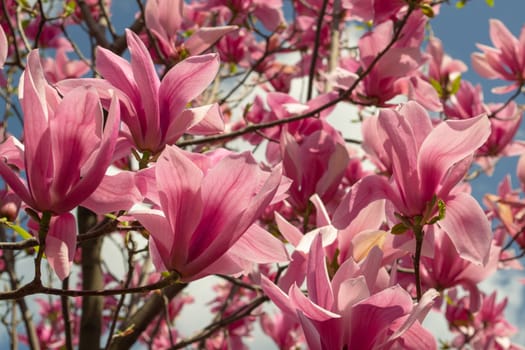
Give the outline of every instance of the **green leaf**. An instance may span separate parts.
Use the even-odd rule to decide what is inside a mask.
[[[440,98],[443,97],[443,91],[440,82],[434,79],[430,78],[430,83],[435,90],[437,91],[438,95]]]
[[[450,95],[455,95],[458,91],[460,87],[461,81],[461,75],[458,75],[452,82],[450,90]]]
[[[488,6],[493,7],[495,3],[494,0],[485,0]]]
[[[72,14],[73,14],[76,9],[77,5],[76,6],[76,1],[70,0],[72,1],[68,1],[64,6],[64,12],[66,17],[71,15]]]
[[[455,6],[456,6],[456,8],[460,9],[464,7],[467,1],[468,0],[461,0],[457,2]]]
[[[428,4],[422,4],[421,3],[420,8],[423,14],[429,18],[433,18],[435,15],[432,6],[431,6]]]
[[[402,223],[399,223],[395,225],[391,228],[391,233],[395,235],[403,234],[404,233],[409,229],[406,225]]]

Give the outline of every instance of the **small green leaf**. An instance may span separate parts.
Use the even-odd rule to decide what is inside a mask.
[[[421,4],[420,7],[423,14],[429,18],[433,18],[435,15],[432,6],[431,6],[428,4]]]
[[[64,6],[64,13],[66,17],[71,16],[69,15],[73,14],[76,9],[76,1],[70,0],[72,1],[68,1]]]
[[[459,90],[461,82],[461,75],[459,75],[452,81],[450,91],[450,95],[455,95]]]
[[[446,206],[443,200],[439,199],[438,202],[439,214],[439,218],[440,220],[444,219],[446,212]]]
[[[434,79],[430,78],[430,83],[432,86],[437,91],[438,95],[440,98],[443,97],[443,91],[440,82]]]
[[[461,0],[457,2],[455,6],[456,6],[456,8],[460,9],[464,7],[467,1],[468,0]]]
[[[391,228],[391,233],[395,235],[397,235],[405,233],[409,228],[402,223],[399,223],[395,225]]]

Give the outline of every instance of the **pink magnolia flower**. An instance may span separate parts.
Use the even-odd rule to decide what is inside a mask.
[[[158,39],[162,52],[169,58],[174,58],[179,59],[184,58],[184,49],[188,55],[198,55],[210,48],[214,44],[224,35],[237,29],[237,26],[226,26],[204,27],[191,28],[192,33],[186,41],[182,43],[183,31],[190,28],[183,28],[184,17],[183,12],[185,5],[184,0],[148,0],[145,7],[145,19],[146,25]]]
[[[49,58],[44,59],[42,63],[46,78],[51,83],[56,83],[62,80],[70,78],[78,78],[87,73],[90,69],[89,65],[85,62],[80,60],[73,60],[67,57],[68,48],[64,47],[59,47],[56,51],[55,59]]]
[[[442,109],[437,93],[430,83],[425,81],[418,70],[424,62],[424,58],[419,48],[421,39],[419,35],[407,35],[405,39],[396,42],[379,61],[377,61],[371,70],[359,84],[353,99],[367,105],[374,105],[382,107],[391,106],[389,101],[399,95],[404,94],[422,104],[427,108],[436,111]],[[388,21],[380,24],[372,31],[362,36],[359,41],[359,60],[350,57],[342,59],[335,86],[342,89],[347,89],[352,85],[357,77],[356,72],[367,68],[375,61],[378,54],[387,47],[393,36],[394,22]],[[421,33],[425,24],[425,17],[415,17],[408,21],[409,26],[405,29],[405,33]]]
[[[41,212],[47,211],[56,214],[66,213],[78,205],[92,194],[100,183],[112,159],[119,128],[119,106],[115,99],[111,104],[105,129],[102,128],[104,121],[98,95],[94,90],[82,87],[73,90],[61,99],[45,80],[38,51],[34,50],[29,54],[27,66],[20,83],[20,99],[25,118],[24,127],[24,162],[28,185],[26,186],[14,171],[4,161],[0,162],[0,174],[4,180],[27,205]]]
[[[522,118],[522,112],[513,101],[505,105],[501,104],[484,104],[483,99],[483,94],[480,85],[474,86],[466,81],[462,81],[459,89],[456,94],[449,99],[444,108],[445,113],[447,117],[455,119],[467,119],[480,114],[484,113],[495,116],[490,118],[491,128],[491,134],[485,143],[480,147],[476,153],[476,161],[489,175],[493,172],[496,162],[503,156],[512,156],[521,154],[525,151],[525,147],[522,141],[515,141],[514,138],[519,128]]]
[[[97,69],[106,79],[84,79],[63,81],[56,86],[62,91],[68,91],[77,86],[84,85],[96,87],[102,97],[108,98],[108,91],[117,89],[117,95],[125,107],[121,111],[121,118],[129,129],[129,138],[140,151],[147,151],[154,155],[162,151],[166,145],[173,144],[186,132],[196,134],[207,134],[216,133],[223,130],[224,126],[221,113],[218,104],[187,108],[188,104],[200,95],[213,80],[219,68],[218,56],[214,54],[190,57],[176,65],[167,72],[161,81],[155,69],[152,59],[143,43],[135,33],[127,30],[127,40],[131,55],[131,63],[108,50],[98,47],[96,55]]]
[[[409,294],[399,286],[388,287],[376,285],[376,277],[380,272],[381,252],[376,248],[360,267],[351,259],[347,260],[330,279],[327,271],[326,260],[320,234],[313,240],[307,263],[307,286],[308,296],[304,295],[296,284],[292,285],[287,294],[265,277],[262,277],[262,288],[270,298],[284,313],[299,320],[302,326],[309,349],[379,349],[400,348],[407,349],[436,348],[436,343],[431,334],[419,325],[430,308],[437,293],[432,290],[428,290],[418,305],[414,305]]]
[[[489,223],[483,211],[475,199],[468,194],[457,190],[455,186],[461,181],[466,174],[474,153],[486,140],[490,132],[489,119],[485,116],[462,120],[447,121],[433,127],[427,112],[415,102],[409,102],[397,110],[381,110],[375,122],[378,128],[377,139],[364,140],[380,154],[386,155],[391,163],[385,165],[388,174],[393,174],[390,182],[386,177],[377,175],[367,176],[355,184],[346,196],[334,215],[334,225],[338,228],[346,227],[366,205],[377,199],[386,199],[393,205],[392,224],[399,224],[401,219],[420,225],[434,224],[439,213],[439,206],[446,206],[446,213],[437,223],[445,230],[462,257],[473,262],[484,263],[488,262],[491,238],[491,231]]]
[[[490,19],[490,37],[495,47],[478,44],[478,47],[483,53],[473,53],[471,58],[474,69],[482,76],[489,79],[501,79],[513,82],[509,85],[495,88],[492,91],[500,94],[509,92],[522,86],[525,82],[525,25],[522,29],[519,39],[512,35],[512,34],[502,22],[496,19]]]
[[[524,349],[523,347],[511,343],[510,338],[519,331],[517,328],[509,323],[505,318],[504,313],[508,301],[507,297],[497,304],[496,299],[496,291],[489,295],[483,295],[480,309],[473,310],[468,299],[464,297],[458,300],[455,291],[448,294],[449,301],[447,304],[445,315],[451,330],[455,333],[461,333],[451,342],[454,347],[462,348],[466,345],[470,345],[473,349],[516,350]]]
[[[309,199],[313,194],[317,194],[326,202],[334,199],[344,174],[349,160],[349,156],[344,143],[340,142],[332,136],[334,134],[321,130],[317,131],[305,136],[301,142],[297,142],[292,135],[285,131],[281,133],[281,150],[283,169],[284,174],[289,178],[293,180],[290,190],[290,198],[287,200],[298,210],[303,210],[307,207]]]
[[[443,230],[436,228],[433,233],[435,240],[433,257],[422,256],[420,269],[422,284],[428,288],[433,288],[441,292],[446,289],[452,288],[460,285],[469,292],[470,299],[470,303],[472,310],[478,310],[481,302],[481,292],[478,288],[478,284],[496,272],[498,268],[501,247],[496,245],[494,240],[492,243],[489,260],[484,267],[461,258],[457,255],[456,250],[449,237]],[[413,278],[410,274],[407,279],[412,284]],[[411,268],[412,261],[408,262],[406,268]],[[399,273],[400,277],[403,278],[404,273]]]
[[[241,238],[269,204],[277,193],[281,180],[280,171],[275,171],[271,174],[262,170],[249,153],[227,155],[210,166],[203,155],[195,163],[176,147],[167,147],[156,163],[155,170],[160,210],[155,209],[132,212],[150,233],[150,248],[154,263],[158,270],[164,271],[168,270],[178,272],[182,281],[190,281],[209,274],[238,272],[244,270],[239,265],[239,260],[225,254]],[[253,252],[245,251],[245,259],[258,258],[249,256]],[[269,239],[274,238],[268,234]]]
[[[432,84],[437,84],[441,90],[439,94],[441,99],[447,99],[450,94],[452,94],[454,88],[453,83],[462,76],[460,74],[468,70],[467,66],[462,61],[454,59],[444,53],[442,42],[437,37],[430,37],[428,43],[428,45],[426,50],[429,58],[429,67],[428,76]]]

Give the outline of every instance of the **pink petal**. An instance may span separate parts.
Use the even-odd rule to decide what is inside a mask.
[[[202,171],[175,146],[170,146],[165,148],[156,164],[156,177],[159,193],[161,206],[171,226],[171,231],[174,235],[173,243],[175,244],[172,259],[172,266],[181,267],[185,264],[190,249],[190,241],[194,232],[200,221],[203,210],[203,204],[201,196],[201,189],[203,178]],[[158,235],[156,239],[161,239],[162,232],[151,234]]]
[[[334,297],[326,265],[326,258],[322,244],[321,236],[318,233],[313,242],[309,253],[307,265],[307,281],[308,297],[316,304],[328,310],[332,310],[334,303]]]
[[[162,130],[167,130],[168,126],[174,118],[178,117],[181,112],[185,109],[187,104],[202,93],[215,78],[219,68],[219,58],[217,54],[208,54],[200,56],[193,56],[179,63],[169,70],[163,79],[160,86],[159,91],[160,112],[162,116],[161,125]]]
[[[101,47],[97,47],[96,56],[97,69],[100,74],[115,87],[122,91],[126,95],[134,102],[140,101],[139,92],[138,88],[133,76],[133,71],[130,63],[121,57],[108,50]]]
[[[138,220],[150,234],[152,238],[150,241],[150,251],[153,262],[158,271],[163,271],[177,268],[171,263],[172,255],[179,253],[173,251],[174,234],[169,222],[162,211],[150,209],[151,210],[134,210],[129,213]]]
[[[464,193],[459,193],[446,199],[446,210],[445,217],[437,223],[439,224],[449,236],[461,257],[474,263],[486,265],[490,256],[490,250],[492,233],[489,221],[481,208],[475,199],[468,194]]]
[[[77,227],[75,218],[71,213],[66,213],[52,219],[46,239],[45,253],[49,263],[59,278],[63,281],[70,273],[70,269],[75,255],[77,234]]]
[[[360,212],[364,208],[374,201],[381,199],[390,199],[395,203],[399,203],[398,196],[392,189],[386,178],[381,176],[371,175],[366,177],[365,177],[352,186],[348,194],[346,194],[341,203],[337,208],[333,217],[333,225],[339,229],[344,229],[351,223]]]
[[[486,116],[482,115],[478,117],[461,120],[452,120],[440,123],[425,140],[422,145],[418,157],[418,169],[422,186],[421,190],[423,194],[422,198],[430,199],[436,192],[438,185],[442,180],[447,171],[455,164],[473,153],[486,141],[490,134],[490,122]],[[411,187],[406,187],[407,190]]]
[[[180,29],[181,31],[184,1],[182,0],[151,0],[146,2],[145,11],[145,19],[146,25],[149,29],[154,31],[158,35],[167,35],[166,39],[168,40],[175,37]]]
[[[237,26],[228,25],[230,26],[212,27],[202,27],[198,29],[190,37],[185,43],[184,45],[191,55],[198,55],[205,51],[215,44],[221,37],[229,33],[238,29]]]
[[[77,205],[91,195],[99,185],[103,178],[108,167],[113,159],[113,155],[118,137],[120,122],[120,110],[119,103],[116,97],[114,96],[110,106],[107,118],[100,143],[96,150],[84,164],[80,173],[82,177],[80,181],[69,192],[68,197],[63,200],[57,210],[69,210]],[[98,123],[102,123],[101,119]]]
[[[282,242],[257,224],[253,224],[228,251],[228,254],[232,254],[248,261],[260,264],[266,264],[284,262],[290,261],[288,254]]]
[[[207,105],[186,110],[182,113],[193,113],[193,122],[188,131],[187,132],[191,134],[200,135],[210,135],[219,133],[224,131],[224,122],[221,110],[218,104],[216,103],[211,105]]]
[[[312,320],[319,321],[325,321],[336,318],[342,318],[339,314],[327,310],[316,304],[304,295],[297,285],[293,284],[291,287],[289,292],[290,300],[292,304],[296,309],[301,311],[307,317]]]
[[[279,309],[284,313],[291,317],[296,318],[296,309],[292,304],[290,300],[288,295],[284,292],[265,276],[261,274],[261,286],[264,292]]]
[[[303,237],[302,232],[296,227],[287,221],[276,211],[274,213],[276,222],[279,230],[285,239],[295,247],[299,244]]]
[[[143,120],[142,129],[146,145],[155,144],[161,136],[159,130],[160,126],[159,105],[159,93],[160,81],[156,71],[151,57],[147,49],[136,33],[126,28],[126,36],[131,56],[131,66],[134,78],[137,85],[140,96],[140,102],[144,112],[146,120]]]
[[[135,173],[124,171],[114,175],[106,175],[98,187],[81,205],[99,214],[103,214],[121,210],[129,210],[133,205],[142,201],[143,197],[135,184]]]

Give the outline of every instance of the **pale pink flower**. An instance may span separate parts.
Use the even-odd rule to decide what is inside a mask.
[[[375,145],[376,154],[384,154],[390,163],[384,164],[386,173],[393,175],[390,182],[387,177],[376,175],[367,176],[355,184],[346,196],[334,215],[334,225],[338,228],[345,228],[365,206],[376,199],[387,199],[393,206],[392,210],[399,216],[392,218],[394,224],[398,224],[401,216],[407,221],[416,220],[420,225],[434,224],[439,212],[439,205],[446,206],[446,214],[439,218],[438,224],[447,232],[457,250],[463,258],[479,263],[486,263],[489,257],[490,243],[492,234],[489,223],[482,209],[473,197],[466,193],[455,190],[455,186],[463,179],[471,163],[474,152],[485,142],[490,132],[489,120],[485,115],[465,120],[445,121],[433,127],[427,112],[415,102],[409,102],[398,110],[381,109],[376,122],[379,139],[364,142]]]
[[[512,82],[510,85],[494,88],[492,91],[500,94],[509,92],[522,86],[525,82],[525,26],[521,29],[520,37],[516,39],[502,22],[496,19],[490,19],[490,37],[495,47],[491,47],[479,44],[477,46],[483,53],[472,53],[472,64],[475,70],[482,76],[489,79],[500,79]]]
[[[237,26],[227,26],[201,27],[193,28],[192,33],[186,41],[182,41],[184,29],[183,24],[185,16],[183,15],[185,4],[183,0],[148,0],[145,7],[145,21],[148,28],[155,36],[159,42],[161,51],[169,58],[180,58],[182,51],[186,50],[186,55],[198,55],[210,48],[214,44],[224,35],[237,29]]]
[[[453,346],[460,348],[470,345],[474,349],[513,350],[524,349],[521,346],[511,343],[510,338],[519,331],[517,328],[511,324],[505,319],[504,312],[508,302],[507,297],[497,304],[496,299],[496,291],[489,296],[483,295],[480,309],[473,310],[471,305],[466,297],[457,300],[455,291],[447,295],[449,300],[445,314],[447,320],[450,328],[454,333],[460,333],[452,342]]]
[[[287,294],[265,277],[262,278],[262,288],[270,298],[284,313],[299,320],[302,326],[309,349],[379,349],[402,348],[407,349],[436,348],[436,342],[430,333],[421,327],[420,323],[430,308],[437,293],[432,290],[427,291],[419,303],[415,306],[409,294],[399,286],[376,286],[376,277],[380,272],[381,253],[376,247],[362,265],[358,265],[351,259],[347,260],[330,279],[328,275],[325,256],[319,234],[312,243],[307,262],[307,285],[308,296],[305,296],[296,284],[292,285]]]
[[[89,65],[85,62],[80,60],[73,60],[67,57],[68,48],[64,47],[59,47],[56,51],[55,59],[49,58],[45,58],[42,63],[46,78],[49,82],[53,84],[65,79],[72,78],[78,78],[87,73],[90,69]]]

